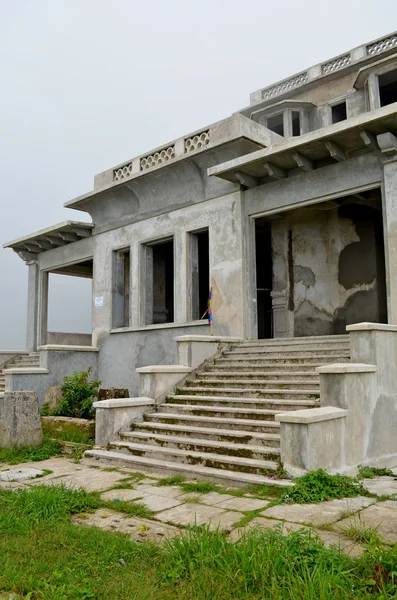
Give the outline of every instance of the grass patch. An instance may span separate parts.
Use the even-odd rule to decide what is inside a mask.
[[[162,547],[147,542],[135,543],[125,535],[95,528],[84,528],[70,522],[69,516],[104,506],[98,494],[58,487],[37,486],[16,491],[0,489],[0,589],[37,600],[180,600],[322,600],[391,599],[396,597],[395,566],[397,562],[397,547],[375,546],[358,558],[351,558],[335,548],[326,548],[311,534],[304,531],[283,536],[281,529],[261,532],[255,529],[245,534],[238,543],[233,543],[219,531],[211,532],[208,527],[191,528],[186,534],[169,541]]]
[[[90,437],[88,433],[83,431],[77,427],[70,426],[64,430],[57,430],[53,429],[47,435],[52,438],[61,441],[74,443],[88,445],[94,445],[95,441]]]
[[[202,502],[202,500],[200,496],[196,496],[192,495],[193,496],[187,496],[183,499],[185,503],[196,504],[201,504]]]
[[[175,476],[171,477],[158,479],[155,485],[159,487],[166,486],[181,485],[179,484],[183,483],[185,478],[181,476]]]
[[[110,501],[101,501],[101,507],[122,512],[131,517],[137,517],[149,519],[155,514],[150,510],[143,504],[139,502],[129,501],[123,501],[118,499],[114,499]]]
[[[259,510],[255,510],[257,511],[249,511],[245,512],[242,518],[234,523],[233,522],[233,527],[236,528],[242,528],[248,525],[254,518],[262,516]]]
[[[216,485],[209,482],[183,482],[178,485],[187,493],[199,493],[204,494],[212,492],[219,491],[219,489]]]
[[[0,462],[3,462],[12,465],[33,461],[42,461],[61,454],[61,447],[57,440],[53,440],[45,436],[43,444],[37,447],[29,446],[25,448],[3,449],[0,450]]]
[[[377,532],[377,528],[366,528],[358,526],[353,525],[341,529],[342,533],[351,539],[358,543],[369,544],[379,544],[380,540],[379,536]]]
[[[282,502],[303,504],[308,503],[319,503],[328,500],[333,499],[354,497],[359,495],[368,496],[369,494],[359,481],[350,477],[341,475],[330,475],[320,468],[294,481],[295,485],[284,490],[280,498]]]
[[[371,479],[377,476],[388,476],[392,477],[397,478],[396,474],[391,470],[387,468],[370,467],[364,466],[360,466],[357,479]]]

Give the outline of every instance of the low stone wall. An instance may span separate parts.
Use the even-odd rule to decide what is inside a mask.
[[[51,436],[53,434],[59,438],[59,434],[66,433],[77,429],[92,439],[95,439],[95,420],[91,420],[58,416],[43,416],[41,419],[43,433]]]
[[[323,468],[331,472],[341,472],[355,474],[360,465],[387,465],[396,461],[397,457],[397,326],[368,323],[363,323],[346,327],[350,335],[351,357],[354,362],[328,365],[317,368],[320,378],[320,408],[277,414],[276,418],[280,423],[281,449],[281,459],[287,471],[293,476],[300,475],[308,471]]]

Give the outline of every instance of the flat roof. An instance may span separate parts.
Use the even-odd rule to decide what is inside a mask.
[[[24,236],[4,244],[2,248],[11,248],[15,251],[25,251],[33,255],[86,238],[91,236],[93,224],[91,223],[72,221],[63,221],[63,222]]]

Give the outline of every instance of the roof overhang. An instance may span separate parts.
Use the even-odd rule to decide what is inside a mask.
[[[3,248],[12,248],[23,260],[28,261],[35,260],[40,253],[90,237],[92,233],[93,224],[73,221],[65,221],[63,222],[17,239],[3,245]]]
[[[228,181],[242,184],[246,187],[254,187],[275,179],[281,179],[288,176],[289,171],[310,171],[321,165],[321,161],[328,160],[342,161],[347,159],[350,153],[368,148],[379,150],[376,135],[389,132],[397,134],[397,102],[387,106],[306,134],[285,141],[285,143],[261,150],[212,167],[208,169],[208,175],[219,177]]]

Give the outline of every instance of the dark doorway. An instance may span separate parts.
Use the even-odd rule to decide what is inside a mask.
[[[273,271],[272,258],[271,227],[270,221],[264,218],[255,219],[255,246],[256,268],[257,306],[258,338],[271,338],[273,334],[272,319],[272,299],[271,295],[272,287],[272,275]]]
[[[146,246],[146,283],[145,306],[145,324],[151,324],[172,323],[174,320],[174,246],[173,239],[162,242]]]

